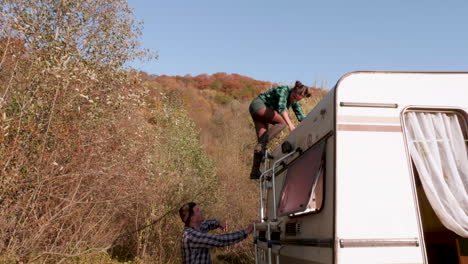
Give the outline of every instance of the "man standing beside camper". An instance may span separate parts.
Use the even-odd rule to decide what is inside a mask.
[[[246,229],[235,232],[219,235],[207,234],[208,231],[219,228],[226,232],[226,226],[225,222],[213,219],[209,220],[204,220],[202,209],[193,201],[182,206],[179,210],[179,214],[185,225],[181,241],[182,263],[185,264],[211,264],[210,250],[211,248],[228,246],[239,242],[245,239],[253,230],[253,223],[249,224]]]

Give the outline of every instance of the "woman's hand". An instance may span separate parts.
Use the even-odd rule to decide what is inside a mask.
[[[295,127],[291,121],[290,119],[287,111],[284,111],[284,112],[280,114],[287,125],[290,131],[292,131],[296,128]]]

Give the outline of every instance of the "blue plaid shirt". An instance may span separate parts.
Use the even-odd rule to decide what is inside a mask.
[[[247,233],[243,230],[236,232],[219,235],[206,234],[209,231],[219,227],[219,221],[212,219],[214,220],[207,220],[202,222],[199,230],[192,227],[185,227],[183,232],[181,241],[182,261],[183,264],[211,264],[211,259],[209,249],[216,247],[222,247],[234,244],[248,237]]]
[[[263,100],[266,106],[276,111],[281,114],[286,110],[292,107],[293,110],[298,120],[302,121],[305,117],[300,101],[292,102],[289,99],[292,89],[286,86],[278,86],[267,91],[259,95],[259,98]]]

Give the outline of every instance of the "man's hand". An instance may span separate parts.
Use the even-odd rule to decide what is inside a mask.
[[[219,221],[219,229],[220,229],[225,232],[227,231],[227,223],[224,221]]]
[[[255,221],[251,221],[251,222],[245,230],[245,231],[247,234],[248,235],[253,232],[254,224],[258,223],[258,222],[256,219]]]

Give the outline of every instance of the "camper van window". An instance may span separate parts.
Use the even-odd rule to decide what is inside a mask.
[[[281,192],[279,208],[280,215],[295,215],[318,211],[321,209],[323,202],[323,194],[325,163],[325,158],[326,140],[324,140],[313,146],[289,165],[284,184]]]
[[[468,186],[467,127],[466,114],[455,111],[417,110],[411,110],[404,113],[405,132],[409,153],[426,196],[432,208],[444,226],[448,229],[464,237],[468,235],[467,228],[468,218],[466,214],[468,207],[468,197],[466,193]]]

